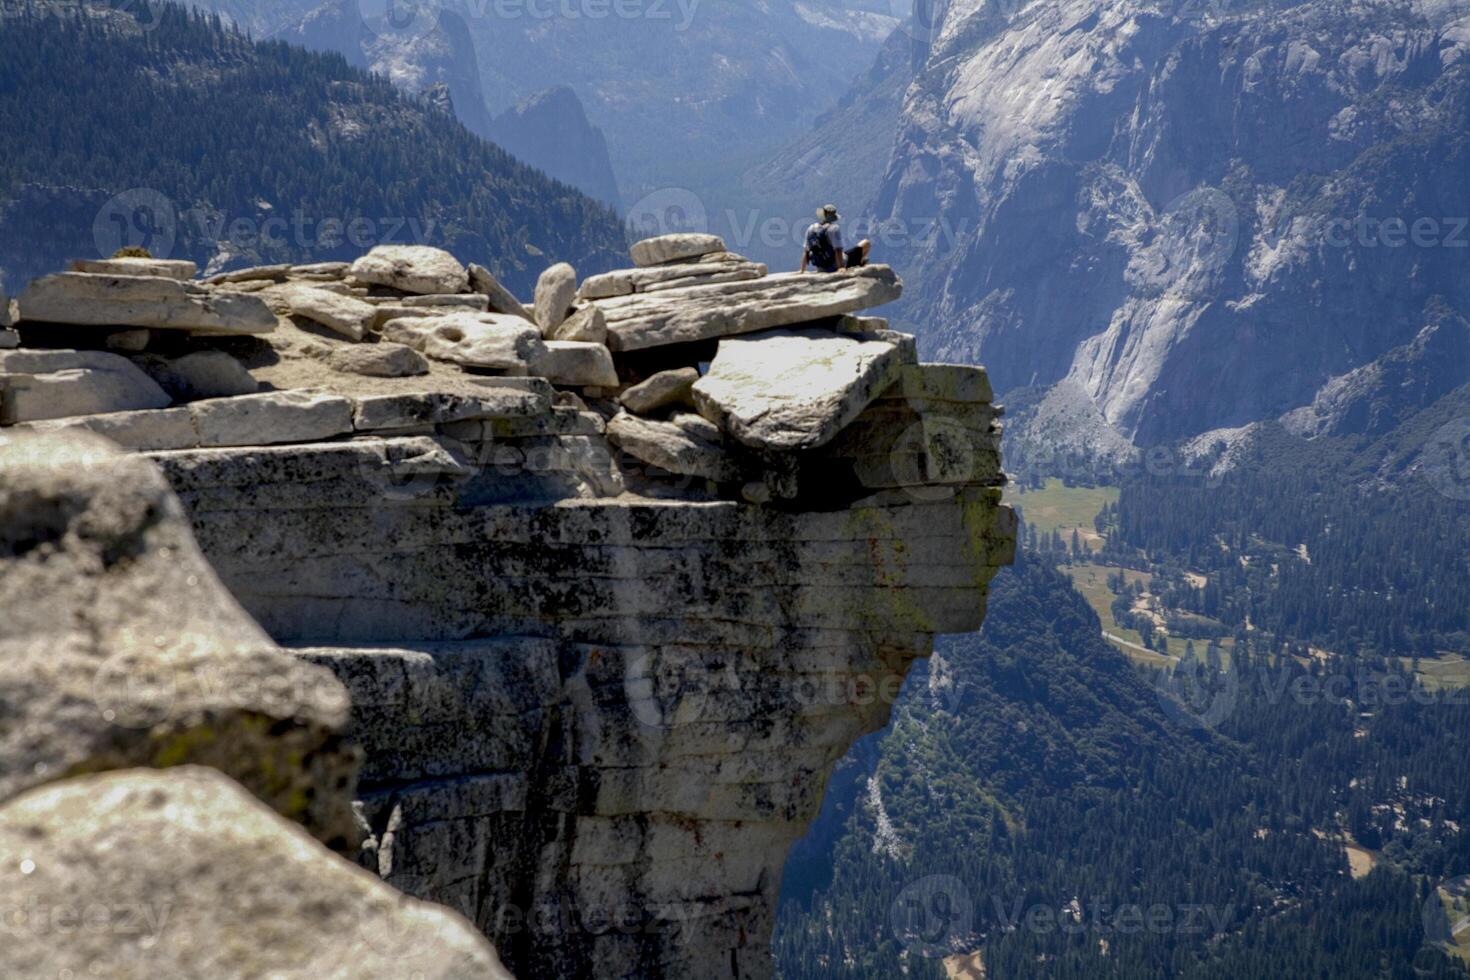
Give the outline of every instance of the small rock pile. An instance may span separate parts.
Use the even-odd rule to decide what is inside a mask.
[[[488,269],[427,246],[380,245],[355,261],[245,268],[197,279],[193,262],[140,257],[77,261],[70,270],[34,281],[16,300],[0,340],[0,424],[45,430],[86,428],[130,449],[152,451],[319,441],[508,418],[551,412],[561,418],[551,429],[599,435],[655,472],[734,485],[753,503],[796,494],[778,456],[826,446],[916,361],[912,337],[889,331],[885,320],[851,314],[899,298],[901,283],[888,267],[874,266],[833,274],[768,274],[765,266],[733,253],[713,234],[675,234],[642,240],[630,248],[634,267],[579,279],[570,264],[557,263],[541,274],[530,306],[516,299]]]

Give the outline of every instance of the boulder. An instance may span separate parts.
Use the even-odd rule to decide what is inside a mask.
[[[137,353],[146,349],[152,338],[151,330],[139,329],[120,331],[108,334],[104,340],[104,346],[109,350],[127,353]]]
[[[332,676],[281,651],[238,605],[200,553],[184,510],[155,465],[144,456],[121,454],[99,437],[79,434],[41,436],[0,432],[0,577],[10,598],[0,619],[0,775],[0,799],[76,774],[123,768],[205,764],[231,775],[267,804],[336,846],[348,847],[357,837],[349,802],[359,759],[340,739],[349,708],[346,692]]]
[[[676,288],[703,283],[749,280],[764,277],[768,271],[765,265],[746,261],[732,262],[707,262],[702,258],[699,262],[613,271],[589,277],[580,285],[579,296],[587,300],[605,298],[639,292],[655,291],[660,288]]]
[[[249,267],[204,277],[203,282],[210,285],[269,282],[277,282],[284,281],[292,270],[290,264],[274,264],[268,265]]]
[[[716,235],[700,233],[676,233],[644,239],[630,246],[630,255],[635,264],[641,267],[653,266],[692,258],[711,253],[726,252],[725,243]]]
[[[642,293],[596,301],[607,317],[609,347],[616,352],[747,333],[833,317],[896,300],[901,294],[901,282],[888,266],[875,265],[833,274],[777,274],[753,280]]]
[[[290,282],[270,289],[271,297],[284,307],[284,312],[313,322],[355,341],[360,341],[373,324],[378,312],[378,307],[354,297],[300,282]]]
[[[817,448],[831,440],[898,377],[903,366],[900,347],[887,341],[862,339],[817,328],[805,328],[723,339],[708,371],[691,389],[700,413],[746,445],[763,450],[787,452]]]
[[[197,274],[198,268],[195,262],[184,260],[174,260],[133,257],[118,257],[110,259],[78,260],[71,262],[71,271],[104,275],[143,276],[157,276],[182,280],[188,280]]]
[[[161,408],[170,404],[170,398],[160,386],[126,358],[102,351],[36,350],[27,349],[0,352],[0,425],[89,414]]]
[[[574,300],[577,291],[576,272],[570,264],[563,262],[554,264],[542,272],[536,284],[534,297],[535,319],[545,337],[550,337],[555,329],[565,320]]]
[[[252,394],[259,390],[259,384],[239,360],[223,351],[213,350],[201,350],[173,358],[149,355],[134,358],[133,362],[143,369],[175,402],[189,402],[203,399],[229,397]]]
[[[647,414],[670,405],[680,404],[693,406],[691,388],[701,375],[695,367],[688,367],[658,372],[644,381],[625,390],[620,397],[621,404],[630,411],[639,414]]]
[[[621,411],[607,423],[606,434],[609,441],[637,459],[668,472],[725,482],[741,480],[740,466],[723,449],[717,439],[718,430],[711,439],[708,432],[692,431],[674,421],[660,421],[638,417]]]
[[[349,399],[307,390],[284,390],[227,398],[210,399],[192,403],[189,408],[202,447],[245,446],[314,442],[352,432],[353,404]]]
[[[389,342],[341,347],[334,350],[327,356],[327,363],[332,369],[342,373],[379,377],[399,377],[423,375],[429,373],[429,363],[422,354],[405,345]]]
[[[11,303],[2,285],[0,285],[0,329],[11,327],[13,321],[11,314]]]
[[[22,320],[106,327],[131,326],[185,331],[206,335],[248,335],[269,333],[277,327],[276,315],[257,297],[239,293],[211,290],[195,283],[159,276],[123,276],[82,273],[59,273],[33,281],[17,301]]]
[[[415,245],[379,245],[353,263],[350,272],[354,279],[417,294],[463,293],[469,289],[468,271],[450,253],[434,247]]]
[[[162,771],[136,769],[75,778],[31,791],[0,808],[0,886],[7,899],[7,940],[0,948],[0,974],[11,977],[108,977],[114,980],[220,977],[312,978],[348,975],[365,980],[459,980],[470,977],[511,980],[490,944],[454,911],[406,897],[374,875],[331,853],[295,826],[260,804],[228,777],[199,765]]]
[[[547,340],[545,353],[532,362],[531,369],[533,373],[543,376],[553,383],[572,386],[617,387],[619,379],[609,351],[604,344],[573,341]]]
[[[601,344],[605,344],[607,334],[606,319],[602,311],[594,305],[587,305],[576,311],[550,332],[549,340],[577,341]]]
[[[463,312],[435,316],[398,318],[383,324],[382,331],[386,339],[407,345],[434,359],[449,361],[468,367],[524,372],[537,359],[547,352],[538,329],[523,318],[504,314],[483,314]]]
[[[483,266],[471,263],[468,270],[472,291],[487,296],[487,311],[525,317],[534,322],[534,317],[527,317],[524,305],[519,302],[510,291],[500,284],[491,272]]]
[[[20,339],[19,335],[15,330],[5,327],[0,327],[0,350],[5,350],[17,348],[20,343]]]

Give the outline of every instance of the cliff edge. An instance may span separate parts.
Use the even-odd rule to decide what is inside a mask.
[[[1014,555],[1015,515],[1000,503],[999,414],[982,368],[917,363],[912,338],[859,311],[898,298],[900,281],[882,265],[831,275],[769,275],[710,236],[680,235],[635,243],[633,268],[581,280],[564,264],[543,273],[532,303],[520,303],[485,271],[428,248],[380,247],[353,263],[263,267],[198,281],[189,263],[113,258],[35,281],[17,300],[15,328],[1,333],[0,425],[56,440],[85,429],[153,462],[167,480],[218,580],[300,668],[334,675],[349,694],[342,736],[364,753],[352,800],[360,842],[332,840],[404,894],[449,906],[479,928],[518,977],[770,977],[769,937],[785,854],[815,815],[830,769],[858,737],[883,725],[910,661],[930,652],[934,635],[978,628],[990,577]]]

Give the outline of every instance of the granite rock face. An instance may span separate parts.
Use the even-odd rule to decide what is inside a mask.
[[[75,779],[34,790],[0,807],[0,885],[9,906],[6,943],[0,946],[0,971],[11,978],[106,976],[118,980],[196,977],[364,978],[388,980],[410,975],[429,980],[512,980],[486,941],[465,920],[449,911],[402,898],[390,887],[321,847],[300,829],[269,810],[215,770],[190,766],[167,771],[131,770]]]
[[[260,299],[246,295],[211,292],[194,283],[163,276],[94,275],[87,273],[59,273],[33,281],[17,300],[21,319],[91,326],[135,326],[213,335],[257,334],[270,332],[276,325],[276,317]]]
[[[218,342],[264,391],[147,410],[83,414],[25,424],[16,445],[93,447],[100,433],[136,454],[71,460],[81,450],[44,448],[0,487],[0,555],[24,595],[61,595],[0,626],[0,642],[78,651],[70,660],[31,655],[5,661],[18,678],[0,693],[41,717],[0,746],[24,790],[37,774],[187,762],[212,766],[341,848],[400,891],[462,912],[520,977],[769,978],[771,929],[786,853],[815,814],[829,771],[857,738],[882,726],[910,661],[929,652],[935,635],[978,627],[990,578],[1014,554],[1015,515],[1000,503],[999,416],[982,368],[914,363],[912,339],[876,319],[842,316],[899,295],[898,278],[881,266],[833,276],[773,276],[583,301],[626,345],[546,339],[525,316],[443,308],[475,294],[430,292],[414,307],[408,281],[362,287],[356,264],[194,287],[212,296],[299,280],[378,308],[433,311],[365,327],[362,340],[285,319],[269,338]],[[96,673],[103,644],[123,653],[122,683],[159,674],[226,679],[220,685],[179,683],[169,717],[132,736],[96,720],[76,690]],[[411,378],[334,370],[370,358],[387,341],[425,354]],[[92,504],[55,508],[36,487],[76,471]],[[175,631],[194,641],[175,655]]]
[[[357,758],[339,739],[348,706],[342,688],[330,675],[286,656],[226,593],[199,551],[177,500],[154,466],[139,456],[123,456],[97,437],[0,435],[0,576],[8,596],[0,628],[0,708],[11,723],[0,730],[0,800],[32,786],[82,773],[138,766],[209,765],[229,774],[273,807],[341,848],[357,837],[348,804]]]

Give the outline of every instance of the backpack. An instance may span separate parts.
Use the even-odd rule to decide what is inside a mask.
[[[828,225],[824,223],[809,228],[806,235],[805,247],[811,261],[816,266],[820,268],[834,268],[836,264],[836,255],[827,232]]]

